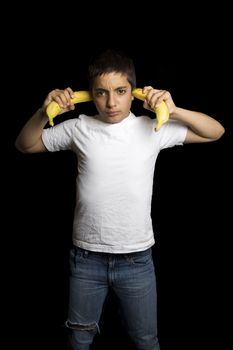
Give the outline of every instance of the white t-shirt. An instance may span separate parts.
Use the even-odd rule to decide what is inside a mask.
[[[77,180],[76,205],[73,226],[73,244],[87,250],[111,253],[126,253],[145,250],[154,244],[154,236],[151,217],[151,206],[154,170],[157,156],[161,149],[183,144],[188,128],[172,120],[163,125],[159,131],[154,130],[156,121],[146,116],[136,117],[131,111],[129,116],[118,123],[114,124],[105,123],[94,117],[82,115],[78,118],[65,121],[51,128],[44,129],[42,136],[43,142],[48,151],[72,150],[76,153],[78,170]]]

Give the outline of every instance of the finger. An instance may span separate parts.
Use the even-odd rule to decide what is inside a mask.
[[[162,90],[155,89],[150,86],[148,86],[144,88],[146,92],[144,92],[148,95],[146,95],[146,99],[150,108],[154,109],[156,103],[158,98],[159,98],[161,91]]]
[[[75,108],[74,104],[70,104],[67,108],[69,111],[72,110],[76,109]]]
[[[68,105],[71,104],[71,101],[69,101],[75,97],[73,90],[69,87],[67,87],[64,91],[64,93],[67,99],[67,103]]]
[[[66,107],[70,105],[71,103],[71,99],[73,94],[70,88],[68,88],[64,90],[64,97],[63,101],[65,102],[66,106]]]
[[[66,108],[66,98],[64,94],[65,93],[60,93],[58,94],[53,97],[54,101],[56,101],[59,105],[61,108]]]
[[[164,90],[160,92],[162,93],[160,94],[159,95],[157,99],[155,107],[159,107],[157,106],[163,101],[169,100],[167,99],[170,98],[170,93],[168,91]]]
[[[153,90],[153,87],[151,86],[144,86],[143,91],[143,93],[147,94],[152,88]]]
[[[65,90],[62,90],[56,89],[52,92],[52,96],[55,102],[56,101],[58,103],[61,108],[65,108],[69,105],[70,97],[69,92]]]
[[[147,100],[144,100],[143,107],[144,108],[153,112],[154,112],[154,109],[152,108],[151,107],[148,103]]]
[[[152,89],[148,94],[148,98],[147,96],[148,102],[151,108],[155,108],[156,107],[164,100],[164,95],[165,97],[166,91],[164,90],[158,90]]]
[[[71,99],[75,97],[74,92],[70,87],[67,87],[66,90],[69,94]]]

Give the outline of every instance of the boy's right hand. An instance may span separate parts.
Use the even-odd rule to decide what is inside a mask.
[[[57,102],[59,105],[61,109],[59,113],[60,114],[67,112],[71,110],[74,110],[75,108],[74,104],[71,101],[72,98],[74,98],[74,94],[73,90],[69,87],[63,90],[57,89],[56,89],[50,92],[46,98],[43,104],[42,108],[45,113],[46,113],[46,109],[50,102],[51,103],[53,101]]]

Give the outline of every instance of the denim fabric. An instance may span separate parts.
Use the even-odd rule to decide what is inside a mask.
[[[93,252],[74,247],[70,252],[70,265],[71,269],[70,286],[70,298],[68,319],[66,324],[70,331],[70,348],[73,350],[88,350],[98,329],[98,325],[104,303],[110,287],[116,295],[125,325],[126,330],[135,345],[135,349],[146,350],[158,350],[160,349],[157,337],[157,327],[156,282],[151,248],[145,251],[127,254],[113,254]]]

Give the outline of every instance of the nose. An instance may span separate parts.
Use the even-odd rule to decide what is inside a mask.
[[[110,92],[108,96],[107,103],[107,107],[110,108],[114,107],[116,105],[115,96],[114,98],[114,93],[112,92]]]

